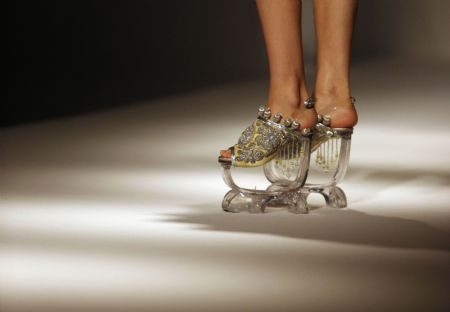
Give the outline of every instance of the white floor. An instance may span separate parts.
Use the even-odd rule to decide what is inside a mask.
[[[222,197],[227,190],[216,162],[217,150],[233,144],[241,131],[254,117],[255,109],[265,101],[265,83],[257,82],[219,87],[184,95],[171,97],[85,116],[38,123],[2,130],[0,136],[0,311],[388,311],[448,311],[450,304],[450,193],[449,84],[448,69],[428,64],[413,70],[407,62],[376,63],[356,65],[354,71],[354,95],[359,99],[360,121],[353,138],[350,169],[343,185],[349,199],[349,207],[341,210],[319,208],[306,215],[293,215],[282,209],[261,215],[223,213],[220,206]]]

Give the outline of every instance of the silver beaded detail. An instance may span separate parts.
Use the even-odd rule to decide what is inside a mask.
[[[291,125],[291,129],[295,130],[299,129],[301,124],[300,123],[296,118],[292,123]]]
[[[312,133],[312,130],[309,128],[305,128],[303,129],[302,129],[301,133],[303,134],[301,135],[308,136]]]
[[[270,119],[274,122],[279,123],[282,117],[282,114],[281,113],[277,113]]]
[[[311,97],[307,98],[304,102],[304,106],[308,109],[310,109],[314,107],[316,101],[314,97]]]
[[[290,127],[292,125],[293,121],[291,118],[289,118],[284,121],[284,126],[286,127]]]
[[[260,117],[264,117],[264,114],[265,108],[266,107],[262,106],[260,108],[259,106],[258,112],[258,116]]]

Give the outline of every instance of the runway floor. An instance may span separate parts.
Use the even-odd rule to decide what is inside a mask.
[[[450,304],[450,162],[448,69],[427,64],[413,70],[408,63],[371,62],[355,65],[353,78],[360,116],[360,121],[353,136],[350,168],[343,185],[349,199],[348,209],[316,208],[307,215],[294,215],[281,208],[265,214],[232,214],[221,212],[221,199],[227,190],[216,161],[218,149],[231,145],[255,114],[255,110],[266,99],[265,82],[250,82],[217,87],[87,115],[2,129],[0,136],[0,311],[19,311],[448,311]]]

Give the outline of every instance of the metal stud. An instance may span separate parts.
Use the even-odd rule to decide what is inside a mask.
[[[319,123],[321,123],[323,120],[323,115],[318,114],[317,116],[318,122]]]
[[[314,107],[316,101],[314,97],[311,97],[307,98],[304,102],[304,106],[308,109],[310,109]]]
[[[323,117],[322,124],[324,124],[326,126],[330,126],[331,122],[331,116],[329,115],[324,115]]]
[[[289,118],[284,121],[284,126],[286,127],[290,127],[293,122],[291,118]]]
[[[270,119],[274,122],[279,123],[282,117],[282,114],[278,112],[279,113],[277,113]]]
[[[296,118],[292,123],[291,128],[292,130],[296,130],[300,128],[301,124],[300,123]]]
[[[263,115],[265,119],[266,117],[266,119],[270,118],[271,114],[271,112],[270,108],[266,108],[264,111],[264,115]]]
[[[305,136],[309,136],[312,132],[313,131],[309,128],[306,128],[302,129],[301,133]]]
[[[258,110],[258,116],[263,117],[264,115],[265,108],[264,106],[260,106]]]

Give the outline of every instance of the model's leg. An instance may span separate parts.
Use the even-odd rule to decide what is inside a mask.
[[[316,113],[314,109],[306,109],[302,103],[307,99],[308,95],[305,79],[302,50],[301,31],[301,0],[256,0],[257,7],[264,35],[269,64],[270,82],[269,86],[268,105],[273,113],[280,112],[284,118],[296,118],[301,124],[301,128],[313,127],[317,121]],[[229,157],[232,153],[227,149],[226,151],[221,151],[222,156]]]
[[[319,114],[331,115],[331,127],[351,127],[357,123],[357,116],[356,111],[350,100],[351,94],[349,79],[349,72],[351,43],[358,1],[356,0],[314,0],[314,15],[317,40],[317,75],[314,90],[314,94],[317,100],[316,105],[316,109]]]
[[[316,119],[316,113],[313,109],[306,110],[304,106],[300,105],[308,96],[305,79],[302,50],[301,27],[301,0],[256,0],[259,15],[264,35],[269,65],[270,79],[268,101],[268,105],[273,113],[281,112],[284,118],[292,117],[297,118],[301,123],[301,128],[310,127],[314,126]]]

